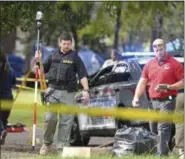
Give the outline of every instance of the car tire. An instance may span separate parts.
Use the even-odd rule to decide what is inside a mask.
[[[72,126],[71,130],[70,141],[70,145],[73,146],[87,146],[90,140],[90,137],[86,136],[81,136],[79,129],[79,126],[77,118],[75,118],[75,119]]]

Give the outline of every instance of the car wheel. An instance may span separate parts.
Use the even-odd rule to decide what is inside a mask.
[[[72,126],[70,140],[70,145],[73,146],[87,146],[90,140],[90,137],[84,136],[83,138],[80,134],[78,122],[76,117],[75,119]]]

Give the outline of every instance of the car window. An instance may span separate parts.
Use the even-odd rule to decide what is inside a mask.
[[[113,69],[111,73],[111,75],[110,73],[107,81],[107,85],[108,83],[123,82],[128,82],[132,80],[132,78],[130,72],[129,66],[125,63],[121,63],[119,64],[114,68]]]
[[[128,72],[124,72],[126,73],[114,73],[111,75],[110,76],[108,79],[107,84],[109,83],[122,82],[130,82],[132,79],[131,74]]]
[[[108,78],[108,76],[112,70],[113,66],[112,64],[111,66],[109,66],[104,69],[95,76],[91,81],[91,86],[96,86],[100,85],[105,84]]]
[[[113,69],[113,66],[110,66],[101,71],[93,80],[93,83],[92,81],[91,86],[96,86],[106,84],[118,82],[128,82],[132,80],[132,79],[128,65],[124,63],[121,63],[117,64],[115,67],[115,64]]]
[[[124,63],[119,63],[121,64],[117,64],[115,67],[114,69],[113,67],[113,72],[116,73],[123,73],[129,69],[128,67],[129,66]]]

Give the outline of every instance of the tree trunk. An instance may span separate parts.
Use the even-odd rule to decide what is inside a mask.
[[[163,17],[162,12],[158,18],[159,27],[158,28],[158,38],[162,38],[163,26]]]
[[[129,41],[128,45],[130,45],[128,47],[130,52],[134,51],[132,50],[133,42],[133,31],[130,31],[129,34]]]
[[[15,49],[16,34],[16,32],[12,33],[10,33],[6,35],[1,36],[3,35],[1,35],[0,40],[1,46],[0,46],[2,50],[2,52],[6,53],[4,54],[14,53]]]
[[[71,30],[73,34],[74,41],[75,45],[75,50],[77,53],[79,48],[78,45],[78,37],[76,29],[74,26],[71,26]]]
[[[155,16],[154,21],[154,27],[152,29],[152,36],[150,48],[150,51],[153,51],[152,44],[154,40],[158,38],[162,38],[163,26],[163,17],[162,13],[159,13]]]
[[[152,29],[152,36],[150,46],[150,50],[152,53],[153,49],[152,45],[153,41],[157,38],[157,29],[158,28],[154,27]]]
[[[114,43],[114,50],[117,52],[118,51],[119,37],[120,24],[121,12],[121,8],[119,7],[117,7],[117,17],[115,30]]]

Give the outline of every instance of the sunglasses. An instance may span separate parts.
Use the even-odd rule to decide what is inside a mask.
[[[165,44],[161,43],[158,43],[160,44],[155,44],[154,43],[153,48],[161,47]]]

